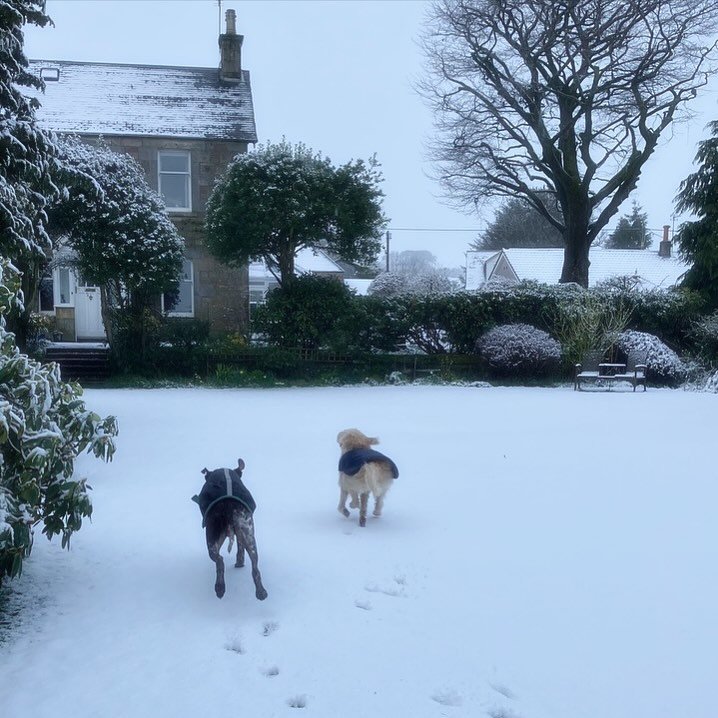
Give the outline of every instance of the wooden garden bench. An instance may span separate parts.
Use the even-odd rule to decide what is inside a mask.
[[[626,363],[608,362],[603,361],[603,356],[596,353],[589,353],[583,362],[575,365],[574,384],[574,389],[580,391],[583,383],[592,383],[610,389],[615,382],[626,382],[632,385],[634,393],[637,386],[642,386],[644,391],[646,390],[646,372],[647,368],[644,355],[633,353],[629,353]]]

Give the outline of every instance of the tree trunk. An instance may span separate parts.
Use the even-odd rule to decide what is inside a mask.
[[[111,311],[109,301],[109,297],[107,285],[103,285],[100,287],[101,309],[101,314],[105,330],[107,341],[111,351],[114,343],[114,336],[111,315]]]
[[[24,263],[18,262],[17,266],[22,271],[21,282],[24,309],[20,310],[16,307],[12,308],[7,317],[7,329],[15,335],[16,346],[23,352],[27,350],[27,344],[30,337],[30,321],[32,313],[36,310],[36,303],[39,291],[41,272],[41,265],[37,260],[31,259]]]
[[[588,289],[589,275],[589,251],[591,244],[589,237],[589,226],[591,211],[584,203],[578,192],[566,192],[567,199],[563,208],[566,225],[564,232],[564,262],[559,283],[576,283],[583,287]]]
[[[288,245],[287,247],[283,248],[278,257],[278,261],[281,285],[283,288],[287,288],[292,282],[295,277],[294,269],[295,267],[295,262],[294,249],[293,245]]]
[[[585,288],[588,288],[589,274],[589,246],[585,241],[581,243],[567,244],[564,250],[564,261],[561,276],[559,280],[560,283],[575,283]]]

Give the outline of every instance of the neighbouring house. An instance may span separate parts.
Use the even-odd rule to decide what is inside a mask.
[[[219,68],[206,68],[41,60],[30,60],[31,69],[46,82],[46,92],[37,94],[42,106],[37,112],[38,126],[63,134],[75,134],[91,144],[101,139],[113,150],[129,153],[144,168],[150,185],[158,191],[185,242],[186,250],[178,300],[170,309],[161,298],[162,309],[170,315],[208,320],[213,331],[244,331],[249,319],[249,281],[247,268],[233,269],[219,263],[206,252],[203,241],[205,205],[215,181],[236,154],[245,152],[257,139],[249,72],[241,65],[242,35],[237,35],[235,11],[226,11],[226,33],[219,35]],[[105,337],[97,287],[89,286],[68,267],[56,259],[40,290],[39,311],[55,316],[56,325],[65,340],[91,340]]]
[[[592,248],[590,252],[589,287],[616,278],[625,277],[637,288],[642,290],[663,289],[677,286],[690,266],[671,254],[671,242],[663,240],[659,250],[605,249],[601,247]],[[515,284],[526,279],[548,284],[557,284],[562,272],[564,249],[540,248],[510,248],[497,251],[467,251],[466,279],[465,290],[477,290],[492,282]]]
[[[337,279],[345,282],[345,271],[342,266],[321,250],[309,248],[304,248],[297,251],[295,258],[295,271],[297,275],[314,274],[324,277]],[[254,308],[264,303],[268,292],[279,286],[278,280],[263,261],[249,263],[249,281],[250,315]]]

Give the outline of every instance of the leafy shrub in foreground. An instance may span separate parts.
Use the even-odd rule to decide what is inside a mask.
[[[501,374],[526,375],[545,375],[557,370],[561,359],[561,348],[559,343],[546,332],[526,324],[499,325],[485,333],[477,342],[477,350],[494,370]]]
[[[43,524],[42,532],[49,538],[61,533],[63,548],[68,545],[73,532],[80,528],[83,518],[91,516],[92,507],[85,481],[73,476],[75,458],[85,450],[97,456],[109,461],[114,451],[113,438],[118,431],[114,417],[102,418],[86,408],[79,385],[62,382],[57,364],[43,365],[18,351],[12,334],[5,332],[3,316],[14,301],[19,284],[17,272],[6,260],[0,260],[0,578],[17,576],[32,548],[34,527]]]

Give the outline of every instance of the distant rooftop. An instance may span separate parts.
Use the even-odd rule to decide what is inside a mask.
[[[655,250],[606,249],[596,246],[590,250],[589,287],[608,279],[625,276],[635,277],[639,285],[644,289],[667,288],[677,285],[690,266],[678,257],[660,257]],[[466,288],[470,290],[477,288],[492,278],[495,268],[500,264],[499,260],[507,261],[518,280],[532,280],[548,284],[556,284],[560,280],[564,253],[563,249],[540,248],[511,248],[497,251],[467,252],[467,277]]]
[[[23,93],[37,97],[42,105],[37,114],[39,126],[58,132],[97,135],[129,135],[232,140],[253,143],[257,141],[249,73],[244,69],[238,81],[220,81],[218,68],[204,68],[41,60],[30,60],[30,68],[35,74],[43,76],[46,82],[45,94],[23,86]]]
[[[324,275],[343,276],[344,272],[342,268],[321,250],[315,250],[311,248],[302,248],[295,255],[295,269],[297,274],[301,275],[309,273]],[[250,283],[275,282],[274,277],[263,262],[250,262],[249,268]]]

